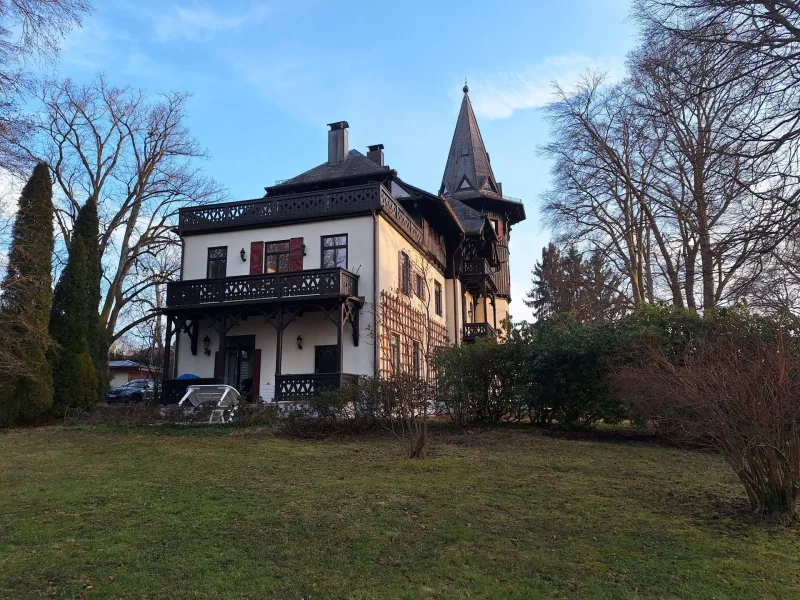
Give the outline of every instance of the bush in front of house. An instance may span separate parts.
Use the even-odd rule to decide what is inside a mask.
[[[550,319],[534,324],[523,323],[512,328],[506,342],[499,344],[487,339],[471,344],[442,349],[437,356],[438,398],[446,414],[459,424],[516,422],[527,420],[536,425],[575,429],[592,427],[601,422],[617,424],[627,415],[627,407],[611,386],[611,368],[623,338],[621,330],[609,324],[583,324],[565,315],[558,315]]]
[[[499,344],[489,339],[479,339],[475,343],[440,349],[435,358],[437,378],[437,403],[441,411],[460,426],[472,423],[495,423],[520,420],[527,416],[526,396],[520,386],[521,344],[513,343]]]
[[[800,487],[800,322],[796,319],[773,319],[752,315],[741,309],[709,311],[702,319],[675,312],[670,327],[641,328],[641,335],[632,341],[628,363],[617,368],[615,378],[617,387],[639,417],[658,426],[663,434],[680,441],[704,444],[721,453],[744,486],[754,512],[791,520],[798,516],[797,499]]]

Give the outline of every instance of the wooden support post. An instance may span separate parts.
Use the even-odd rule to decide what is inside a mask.
[[[276,349],[276,370],[275,372],[276,376],[281,374],[282,364],[282,350],[284,326],[284,313],[283,309],[278,309],[276,332],[277,336]]]
[[[164,349],[164,360],[162,372],[161,399],[162,404],[165,404],[166,399],[164,396],[163,381],[166,379],[170,379],[169,374],[169,370],[171,350],[171,340],[173,332],[173,324],[171,316],[167,316],[167,320],[166,337]]]
[[[221,326],[218,331],[219,337],[219,355],[221,364],[220,365],[220,372],[223,385],[225,382],[226,372],[226,345],[227,329],[226,325],[227,319],[227,315],[223,313],[221,320]]]
[[[338,366],[337,370],[339,373],[343,373],[343,338],[344,318],[343,303],[340,303],[337,310],[337,336],[338,358]]]
[[[493,325],[496,331],[497,330],[496,301],[496,297],[493,293],[492,297],[493,315]]]

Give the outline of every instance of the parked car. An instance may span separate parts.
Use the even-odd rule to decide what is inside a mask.
[[[135,379],[122,386],[110,388],[106,395],[106,400],[109,404],[118,403],[127,403],[148,401],[153,398],[155,391],[155,384],[153,380],[143,379]]]

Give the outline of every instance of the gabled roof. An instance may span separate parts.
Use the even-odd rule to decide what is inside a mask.
[[[455,198],[451,197],[445,197],[445,199],[458,219],[466,233],[480,233],[486,221],[486,217],[476,210],[472,208]]]
[[[268,189],[312,183],[316,183],[336,179],[375,175],[379,176],[388,174],[390,170],[388,166],[380,166],[356,150],[350,150],[346,160],[335,164],[323,163],[297,176],[282,182]]]
[[[468,94],[468,87],[464,86],[464,94],[445,169],[440,192],[447,197],[464,198],[480,196],[502,199],[478,125]]]

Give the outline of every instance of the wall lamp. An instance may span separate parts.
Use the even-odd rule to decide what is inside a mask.
[[[242,261],[245,262],[246,260],[246,253],[244,248],[243,247],[240,251],[240,256]]]
[[[203,340],[204,353],[207,357],[211,355],[210,345],[211,339],[206,335]]]
[[[301,246],[302,254],[304,256],[306,256],[306,245],[304,242]]]
[[[296,339],[298,349],[302,350],[303,346],[303,337],[302,339],[301,335],[298,335]]]

